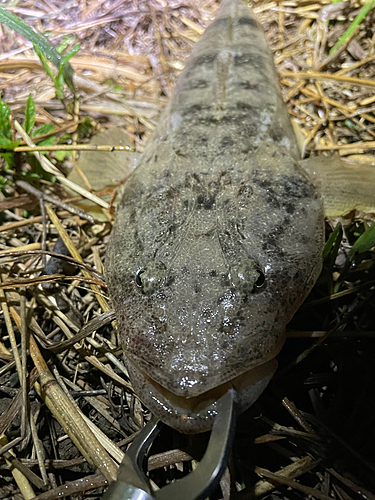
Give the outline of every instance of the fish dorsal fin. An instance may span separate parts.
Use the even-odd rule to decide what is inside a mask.
[[[316,157],[300,161],[301,167],[308,171],[317,187],[320,191],[324,198],[325,215],[329,217],[342,216],[354,209],[360,210],[366,212],[375,212],[375,157],[370,155],[356,155],[350,158],[343,158],[338,155],[328,157]]]

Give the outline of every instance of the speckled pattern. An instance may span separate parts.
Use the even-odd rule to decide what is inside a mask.
[[[217,17],[195,47],[177,84],[173,96],[145,150],[140,164],[126,184],[107,251],[106,268],[109,290],[117,313],[119,332],[133,385],[143,402],[166,423],[184,432],[201,432],[211,427],[215,411],[215,396],[231,384],[239,389],[241,410],[250,405],[265,388],[275,369],[262,370],[258,381],[242,382],[233,379],[273,358],[281,347],[285,326],[309,292],[319,273],[323,240],[323,215],[322,202],[308,176],[297,164],[298,152],[291,126],[279,92],[273,62],[262,31],[250,10],[239,0],[225,1]]]

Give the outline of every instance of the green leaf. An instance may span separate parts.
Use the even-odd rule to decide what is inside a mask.
[[[73,48],[62,57],[60,68],[58,74],[58,78],[62,73],[62,72],[69,61],[75,54],[77,54],[80,49],[80,44],[76,44]]]
[[[0,156],[5,160],[6,164],[5,168],[10,168],[13,166],[14,160],[14,153],[0,153]]]
[[[25,117],[24,128],[27,134],[30,134],[31,130],[33,127],[35,123],[35,104],[32,98],[31,94],[29,94],[29,95],[26,106]]]
[[[375,246],[375,222],[371,227],[364,232],[356,241],[353,245],[349,253],[349,257],[353,257],[355,253],[362,253],[368,251]]]
[[[2,193],[5,187],[6,186],[10,184],[11,184],[10,180],[3,176],[0,176],[0,193]]]
[[[36,179],[40,179],[41,177],[41,176],[35,173],[28,171],[27,172],[23,171],[20,174],[22,177]]]
[[[54,131],[54,126],[50,123],[46,123],[37,128],[32,132],[31,137],[36,138],[39,136],[42,136],[50,133]]]
[[[65,35],[62,40],[56,48],[56,51],[61,55],[62,53],[67,47],[73,38],[73,37],[69,35]]]
[[[0,137],[2,137],[11,140],[12,138],[12,132],[10,118],[10,109],[8,105],[2,101],[0,99]]]
[[[36,145],[41,146],[50,146],[54,145],[54,144],[56,140],[56,136],[51,136],[39,141],[36,141]],[[42,152],[42,154],[44,153],[48,153],[46,152]]]
[[[72,151],[56,151],[55,154],[55,158],[59,161],[63,161],[66,156],[70,156],[72,155]]]
[[[1,7],[0,8],[0,21],[24,36],[36,46],[38,46],[43,54],[59,69],[61,62],[61,57],[47,38],[27,25],[19,18],[10,12]],[[73,70],[70,64],[66,64],[64,70],[64,77],[67,84],[74,94],[75,92],[73,81]]]
[[[59,73],[55,81],[56,95],[57,98],[61,101],[63,100],[64,96],[64,77],[62,73]]]
[[[85,115],[84,119],[85,120],[78,125],[78,129],[81,134],[85,136],[89,133],[92,128],[92,125],[90,117],[86,116]]]
[[[49,65],[48,60],[41,49],[37,44],[33,44],[34,49],[40,60],[46,72],[51,79],[54,84],[55,84],[55,77]]]
[[[0,136],[0,148],[3,149],[11,150],[18,146],[20,142],[20,140],[12,141],[6,138],[4,138]]]

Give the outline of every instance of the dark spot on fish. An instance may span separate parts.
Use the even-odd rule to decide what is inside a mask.
[[[219,148],[224,149],[226,148],[234,145],[234,142],[231,137],[226,136],[220,142]]]
[[[192,61],[192,65],[190,69],[191,70],[195,69],[197,67],[205,65],[212,65],[217,56],[217,52],[213,53],[207,54],[204,54],[198,57]]]
[[[276,240],[277,238],[285,233],[285,228],[284,224],[289,224],[289,220],[285,221],[282,222],[281,225],[275,228],[274,229],[272,233],[270,233],[269,238],[271,240]]]
[[[210,109],[210,106],[202,104],[195,104],[184,110],[183,115],[185,116],[187,115],[199,113],[206,110]]]
[[[239,102],[236,103],[236,107],[238,110],[252,112],[254,111],[254,106],[250,104],[239,101]]]
[[[170,286],[174,283],[175,279],[175,276],[171,273],[169,273],[166,278],[165,285],[165,286],[169,287]]]
[[[174,150],[176,155],[183,157],[185,157],[187,156],[187,152],[186,149],[184,150],[180,147],[173,146]]]
[[[134,223],[136,219],[136,210],[132,209],[129,217],[129,221],[130,223]]]
[[[240,228],[238,223],[236,223],[236,228],[237,232],[241,238],[241,239],[245,240],[246,238],[241,229]]]
[[[194,288],[195,293],[200,293],[202,291],[202,287],[199,283],[195,283]]]
[[[178,225],[176,224],[171,224],[168,228],[168,233],[172,235],[173,234],[175,233],[178,227]]]
[[[203,208],[207,210],[211,210],[214,205],[216,200],[216,195],[214,194],[207,196],[200,194],[197,198],[197,204],[199,208]]]
[[[237,195],[241,197],[245,196],[246,197],[250,197],[248,196],[252,195],[253,191],[252,187],[246,184],[241,184],[238,190],[238,191]]]
[[[260,187],[265,189],[269,189],[270,188],[272,184],[270,180],[268,179],[259,179],[256,174],[254,177],[253,181]],[[256,173],[258,173],[257,171]]]
[[[221,274],[220,279],[220,285],[224,288],[228,287],[230,284],[230,282],[228,274]],[[223,298],[222,298],[221,301],[225,299]]]
[[[280,203],[277,197],[274,192],[270,189],[268,191],[267,189],[266,200],[269,205],[274,207],[280,209]]]
[[[199,149],[203,150],[201,152],[205,157],[205,151],[208,141],[208,137],[203,135],[198,138],[197,138],[194,147],[195,145],[195,149],[201,148]]]
[[[246,90],[260,91],[259,85],[257,84],[255,84],[249,81],[238,82],[237,86]]]
[[[253,114],[254,122],[249,123],[245,121],[242,113],[229,113],[221,118],[221,123],[226,124],[236,125],[242,127],[242,129],[247,136],[253,137],[256,135],[258,126],[255,122],[256,118],[255,117],[259,114],[257,109],[254,106],[252,110]]]
[[[189,90],[200,89],[204,89],[209,87],[209,82],[205,81],[207,80],[199,79],[193,79],[187,82],[186,88]]]
[[[299,198],[314,197],[315,194],[312,185],[310,185],[306,179],[292,175],[290,176],[282,176],[283,185],[284,191],[286,196],[291,196],[295,198]]]
[[[250,26],[254,28],[257,28],[257,24],[255,20],[249,17],[239,17],[236,24],[239,26],[243,25]]]
[[[216,277],[217,275],[217,271],[215,270],[211,270],[209,274],[211,277]]]
[[[222,171],[220,174],[219,180],[225,185],[231,185],[232,181],[230,173],[226,171]]]
[[[276,142],[280,142],[282,139],[284,134],[282,130],[277,128],[272,128],[270,131],[270,135],[272,140]]]
[[[276,253],[279,257],[283,257],[285,254],[283,250],[279,246],[279,237],[285,233],[285,228],[281,225],[276,228],[270,233],[264,235],[263,240],[262,249],[268,251],[272,251]]]
[[[287,203],[285,206],[287,213],[292,214],[294,213],[295,209],[295,205],[291,203]]]

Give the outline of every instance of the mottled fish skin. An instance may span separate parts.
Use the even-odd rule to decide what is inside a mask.
[[[319,273],[323,240],[323,213],[322,202],[309,177],[297,164],[298,152],[294,135],[278,87],[273,61],[263,33],[252,13],[240,0],[226,1],[194,49],[176,86],[173,96],[148,144],[138,167],[126,183],[107,251],[106,270],[109,290],[117,313],[119,332],[134,388],[149,409],[168,424],[184,432],[201,432],[210,428],[215,414],[215,397],[232,384],[240,390],[240,406],[242,411],[257,398],[269,381],[275,368],[267,364],[281,348],[285,327],[310,290]],[[234,379],[261,364],[259,380],[251,382]]]

